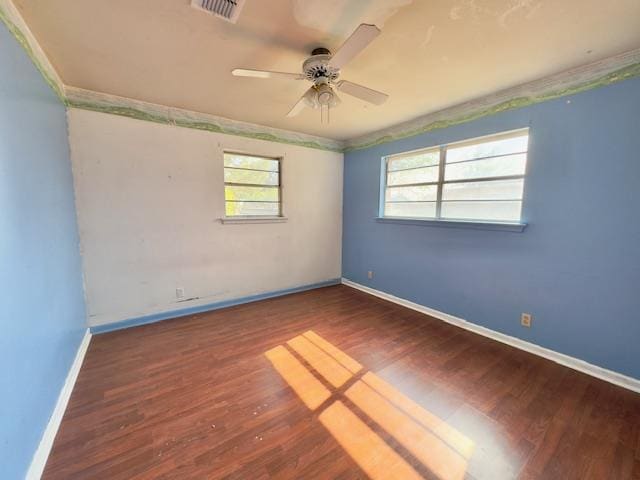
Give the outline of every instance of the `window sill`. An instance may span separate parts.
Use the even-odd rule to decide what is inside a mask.
[[[376,221],[382,223],[390,223],[440,227],[453,228],[464,228],[480,230],[506,231],[511,232],[523,232],[527,226],[527,223],[513,222],[493,222],[471,221],[436,219],[393,217],[377,217]]]
[[[279,223],[283,223],[287,221],[287,217],[277,216],[266,216],[262,217],[224,217],[220,219],[222,224],[256,224]]]

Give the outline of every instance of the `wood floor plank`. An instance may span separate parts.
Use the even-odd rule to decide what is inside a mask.
[[[533,479],[560,480],[640,479],[640,396],[558,365],[345,286],[334,286],[94,336],[45,469],[43,479],[346,479],[391,478],[399,473],[425,479],[447,477],[471,480]],[[464,443],[462,458],[454,451],[450,466],[429,453]]]

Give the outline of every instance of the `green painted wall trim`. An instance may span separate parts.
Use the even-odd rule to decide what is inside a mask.
[[[77,101],[72,99],[66,98],[65,103],[68,107],[94,111],[104,113],[127,117],[135,119],[193,129],[244,137],[249,138],[293,145],[310,148],[328,151],[343,152],[342,146],[330,147],[312,141],[289,139],[285,137],[280,137],[270,133],[257,131],[253,132],[233,129],[223,125],[210,122],[184,119],[178,118],[173,119],[168,116],[131,107],[107,105],[102,105],[98,103]]]
[[[61,87],[56,80],[52,77],[44,66],[37,57],[23,32],[9,18],[6,11],[5,11],[0,4],[0,19],[7,27],[10,32],[16,39],[26,52],[28,56],[41,74],[47,83],[52,89],[63,104],[66,104],[64,93]]]
[[[584,83],[570,86],[535,96],[519,97],[504,101],[484,109],[473,111],[461,116],[448,119],[437,120],[416,128],[395,134],[384,135],[376,139],[363,143],[348,144],[344,150],[345,152],[369,148],[398,140],[413,137],[431,131],[450,127],[509,110],[520,108],[575,94],[640,76],[640,63],[635,63]]]

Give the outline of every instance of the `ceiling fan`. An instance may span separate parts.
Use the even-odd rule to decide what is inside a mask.
[[[326,48],[321,47],[313,50],[310,57],[303,62],[302,73],[291,73],[246,69],[234,69],[231,73],[235,76],[267,79],[271,78],[297,80],[307,80],[314,83],[288,112],[287,117],[293,117],[297,115],[306,107],[316,109],[321,108],[321,122],[325,116],[328,123],[330,108],[336,107],[340,102],[335,90],[339,91],[373,104],[381,106],[387,99],[389,95],[346,80],[338,80],[341,68],[367,47],[369,43],[379,35],[380,31],[375,25],[361,24],[344,43],[334,55]]]

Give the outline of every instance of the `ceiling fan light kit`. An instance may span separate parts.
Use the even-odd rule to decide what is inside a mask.
[[[381,33],[375,25],[361,24],[334,55],[324,47],[316,48],[311,52],[311,56],[303,62],[301,74],[248,69],[233,69],[232,74],[236,76],[267,79],[276,78],[294,80],[306,80],[314,83],[287,113],[287,117],[293,117],[297,115],[306,107],[321,110],[321,122],[329,123],[329,110],[338,106],[341,102],[336,90],[376,105],[380,105],[387,100],[388,95],[358,84],[344,80],[338,80],[341,68],[363,50]]]

